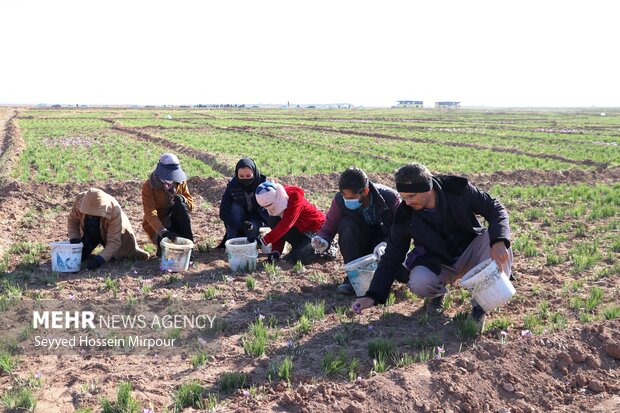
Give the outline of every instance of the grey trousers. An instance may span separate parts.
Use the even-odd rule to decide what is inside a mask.
[[[410,273],[408,286],[413,293],[420,297],[427,298],[431,298],[443,295],[448,292],[446,285],[450,284],[463,277],[469,270],[490,257],[490,253],[491,249],[488,231],[476,237],[452,266],[442,265],[440,274],[438,276],[428,268],[423,266],[417,266],[412,269]],[[510,249],[508,262],[503,269],[506,274],[510,276],[513,256],[511,247]]]

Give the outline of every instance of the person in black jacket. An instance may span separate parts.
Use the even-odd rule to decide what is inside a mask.
[[[339,191],[334,197],[331,205],[326,215],[326,221],[312,241],[312,245],[317,251],[322,252],[328,249],[337,233],[339,247],[345,264],[363,256],[374,253],[380,256],[384,251],[395,212],[400,204],[400,200],[396,191],[386,186],[370,182],[366,174],[362,169],[355,167],[350,167],[343,172],[339,179]],[[346,276],[344,282],[336,289],[340,294],[350,295],[354,294],[354,289]]]
[[[266,177],[260,173],[256,165],[252,159],[248,158],[243,158],[238,161],[235,168],[235,175],[228,184],[221,200],[219,216],[225,225],[226,231],[225,236],[219,247],[223,248],[226,240],[238,237],[247,237],[251,239],[256,239],[259,234],[259,230],[261,226],[267,226],[266,221],[266,214],[263,208],[259,206],[256,200],[255,191],[260,184],[266,181]]]
[[[373,305],[386,302],[392,284],[406,256],[405,266],[410,270],[408,285],[412,292],[426,299],[427,307],[440,311],[446,291],[446,285],[460,278],[476,265],[489,258],[493,259],[507,275],[511,272],[512,256],[508,213],[504,207],[487,193],[473,186],[466,178],[455,176],[433,176],[425,166],[415,163],[400,168],[395,175],[396,187],[403,201],[397,210],[385,253],[376,271],[366,296],[356,299],[351,308],[358,312]],[[478,323],[479,331],[483,328],[485,315],[481,307],[473,301],[472,316]],[[480,224],[476,215],[481,215],[489,224],[488,230]],[[411,239],[416,247],[408,254]]]

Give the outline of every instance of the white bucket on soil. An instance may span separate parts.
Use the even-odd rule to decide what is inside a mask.
[[[494,309],[508,302],[516,291],[505,272],[499,269],[495,261],[489,258],[476,266],[472,269],[462,278],[460,282],[462,286],[471,292],[472,296],[485,312],[489,312]]]
[[[352,261],[344,265],[344,269],[350,282],[354,289],[357,296],[361,297],[365,295],[369,288],[373,277],[378,265],[378,260],[375,254],[370,254]]]
[[[178,236],[174,242],[166,237],[161,240],[160,244],[162,249],[161,266],[162,271],[180,272],[188,269],[191,256],[191,252],[195,244],[191,240],[184,238]]]
[[[68,241],[60,241],[50,243],[51,251],[52,272],[78,272],[81,268],[81,262],[83,243],[72,244]]]
[[[226,254],[231,270],[235,272],[253,272],[256,268],[258,253],[256,240],[250,243],[246,237],[239,237],[227,240],[225,244],[226,250]]]

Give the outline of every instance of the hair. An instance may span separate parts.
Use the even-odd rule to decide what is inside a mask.
[[[432,177],[432,173],[424,165],[417,163],[412,163],[406,165],[402,167],[396,172],[394,176],[396,183],[410,184],[423,183],[428,182]]]
[[[360,192],[369,187],[369,182],[368,178],[366,174],[362,169],[352,166],[343,171],[340,176],[338,185],[340,191],[345,190],[349,190],[355,192]]]

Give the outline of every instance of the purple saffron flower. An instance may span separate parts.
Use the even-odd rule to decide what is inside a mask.
[[[40,379],[42,377],[42,373],[41,372],[37,372],[34,374],[34,378],[36,379]]]
[[[248,397],[250,396],[250,392],[249,391],[244,389],[243,392],[243,396]]]
[[[144,408],[143,411],[143,413],[154,413],[154,411],[153,410],[148,408]]]
[[[368,331],[373,331],[374,328],[373,325],[368,325]]]
[[[437,346],[436,349],[436,354],[435,359],[440,359],[442,358],[444,353],[445,353],[445,350],[443,346]]]
[[[262,314],[259,314],[258,319],[260,320],[264,320],[265,318],[266,317]]]
[[[75,300],[75,296],[74,294],[70,294],[69,297],[70,300]]]

